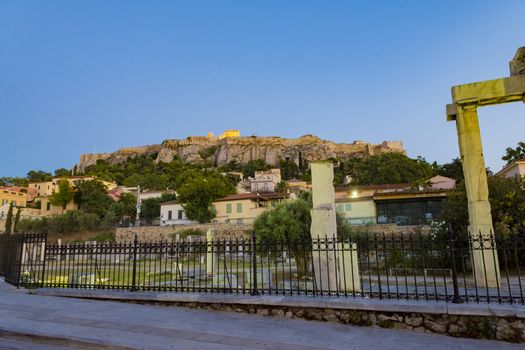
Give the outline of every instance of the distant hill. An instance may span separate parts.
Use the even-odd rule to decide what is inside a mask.
[[[394,152],[405,153],[402,141],[385,141],[380,144],[373,144],[361,141],[355,141],[351,144],[341,143],[335,143],[331,141],[323,140],[313,135],[305,135],[295,139],[289,139],[278,137],[231,137],[219,138],[211,136],[207,137],[191,136],[183,140],[165,140],[161,144],[124,148],[112,153],[84,154],[80,156],[80,161],[77,165],[77,171],[82,172],[90,165],[95,164],[97,160],[104,160],[112,164],[123,163],[127,158],[148,155],[156,155],[156,162],[171,162],[176,156],[185,161],[198,163],[211,160],[217,167],[234,161],[240,164],[245,164],[251,161],[260,159],[271,165],[278,165],[280,160],[289,160],[298,164],[304,161],[308,162],[321,159],[336,158],[343,160],[351,158]]]

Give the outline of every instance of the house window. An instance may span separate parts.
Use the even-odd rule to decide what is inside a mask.
[[[172,212],[170,209],[168,212],[168,220],[172,220]]]
[[[3,201],[2,199],[2,205],[7,205],[8,204],[8,200],[4,199]]]
[[[51,208],[51,205],[48,201],[46,205],[46,209],[48,212]]]
[[[242,219],[237,219],[237,224],[239,225],[243,224],[243,219],[241,218]]]
[[[242,203],[237,203],[236,208],[237,213],[242,213]]]
[[[342,204],[340,204],[336,206],[336,210],[340,211],[344,211],[344,205]]]
[[[183,219],[183,210],[178,210],[178,218],[179,220]]]
[[[16,206],[17,204],[16,200],[13,200],[12,202],[13,206]]]
[[[351,211],[352,209],[352,205],[348,203],[346,205],[345,203],[344,210],[347,211]]]
[[[226,213],[229,214],[232,212],[232,204],[226,204]]]

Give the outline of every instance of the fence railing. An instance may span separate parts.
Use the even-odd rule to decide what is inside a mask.
[[[144,291],[249,294],[321,296],[333,297],[421,300],[431,301],[524,303],[525,237],[496,238],[492,236],[454,238],[451,234],[440,237],[420,234],[414,235],[359,234],[344,239],[320,238],[308,240],[265,240],[247,239],[182,242],[146,242],[112,243],[88,243],[46,244],[41,235],[30,235],[23,238],[10,238],[8,255],[5,250],[7,239],[0,240],[1,260],[8,258],[0,267],[11,283],[25,287],[101,289]],[[487,276],[498,276],[492,283]]]

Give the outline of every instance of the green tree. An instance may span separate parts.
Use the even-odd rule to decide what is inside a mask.
[[[15,217],[14,222],[13,232],[18,232],[18,227],[22,210],[22,207],[18,207]]]
[[[41,170],[32,170],[27,173],[27,177],[30,183],[31,182],[40,182],[49,181],[53,178],[52,177],[51,173],[45,172]]]
[[[281,171],[281,175],[284,180],[297,179],[299,176],[299,168],[295,162],[290,160],[280,160],[279,163],[279,167]]]
[[[254,222],[254,230],[258,240],[264,245],[264,241],[277,242],[288,242],[293,255],[296,261],[299,273],[301,275],[306,273],[305,267],[310,265],[306,258],[310,255],[305,253],[309,250],[311,242],[310,225],[311,227],[311,210],[312,208],[311,195],[305,195],[296,200],[281,202],[259,215]],[[336,213],[337,223],[337,233],[339,238],[348,238],[351,230],[349,225],[339,213]]]
[[[514,148],[508,147],[506,150],[506,154],[501,159],[507,162],[507,164],[510,164],[516,161],[523,160],[525,157],[525,142],[522,141],[518,143],[517,147],[513,149]]]
[[[69,202],[73,200],[74,196],[74,192],[68,180],[64,179],[58,180],[58,191],[52,194],[52,195],[49,199],[50,203],[55,206],[60,206],[64,210]]]
[[[438,166],[437,173],[440,175],[454,179],[458,182],[462,181],[464,178],[462,164],[461,160],[459,158],[455,158],[449,163],[441,164],[443,165]]]
[[[506,236],[512,233],[516,233],[525,229],[525,180],[518,177],[510,179],[498,176],[488,176],[489,195],[489,199],[491,206],[492,217],[496,235],[501,236]],[[458,234],[463,235],[467,235],[468,217],[467,197],[464,182],[460,182],[453,191],[449,192],[442,211],[441,219],[451,223],[454,231]]]
[[[149,198],[142,201],[141,208],[141,218],[145,219],[147,223],[152,223],[153,220],[160,217],[160,208],[161,204],[170,201],[176,200],[177,196],[173,193],[169,193],[167,192],[162,194],[160,198]]]
[[[54,172],[55,177],[67,177],[71,175],[71,171],[65,168],[58,168],[60,169],[56,169]]]
[[[215,209],[212,204],[214,200],[236,192],[235,187],[222,176],[218,174],[213,173],[207,174],[196,175],[188,179],[182,184],[178,190],[179,200],[182,204],[189,219],[198,221],[201,223],[209,222],[216,214]]]
[[[288,193],[289,189],[289,186],[287,182],[285,181],[281,181],[276,185],[275,190],[275,192],[284,194]]]
[[[261,159],[255,159],[257,160],[252,160],[245,164],[241,166],[242,171],[245,178],[250,177],[254,177],[255,173],[255,171],[261,171],[268,170],[272,167],[263,160]]]
[[[5,232],[9,234],[12,232],[13,220],[13,202],[11,202],[9,206],[8,212],[6,218],[5,228]]]
[[[113,203],[113,200],[108,196],[106,187],[103,183],[97,180],[92,180],[88,181],[79,181],[76,186],[74,197],[75,202],[79,205],[79,209],[87,213],[92,213],[97,215],[100,217],[104,216]]]
[[[117,221],[118,220],[125,216],[135,217],[136,213],[136,196],[131,193],[122,193],[118,201],[113,203],[111,209],[115,217]]]
[[[348,175],[352,175],[352,183],[357,185],[380,184],[411,183],[432,177],[435,173],[434,168],[423,158],[419,157],[415,159],[410,158],[403,154],[397,152],[393,152],[362,158],[353,158],[346,162],[345,166],[348,170]]]
[[[1,177],[0,180],[0,186],[14,186],[27,187],[29,182],[27,178],[17,177]]]

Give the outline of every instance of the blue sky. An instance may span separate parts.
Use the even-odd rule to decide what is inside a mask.
[[[338,142],[402,140],[410,156],[422,156],[431,161],[446,162],[459,155],[454,124],[445,122],[445,105],[450,102],[450,87],[457,84],[508,76],[508,63],[518,47],[525,45],[525,1],[290,1],[52,1],[0,0],[0,148],[2,152],[0,176],[22,176],[32,169],[53,170],[60,167],[73,167],[81,153],[108,152],[127,146],[159,143],[166,138],[182,138],[236,127],[245,135],[272,135],[294,137],[309,133]],[[481,109],[480,116],[487,165],[497,171],[501,166],[505,148],[525,139],[525,105],[519,103]]]

